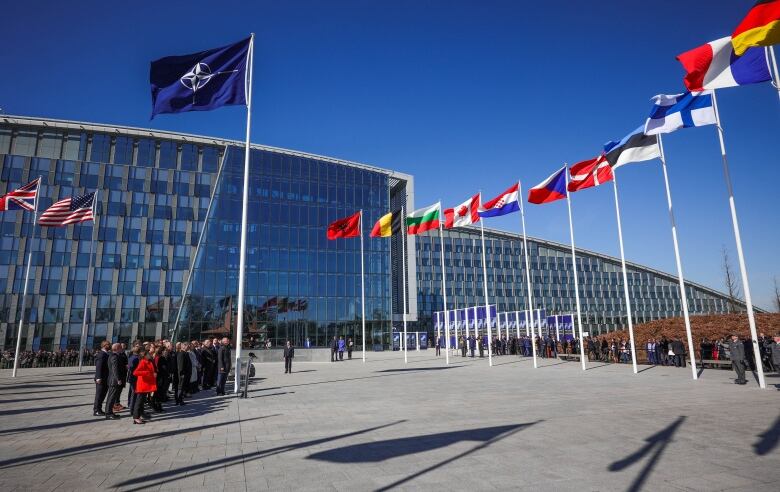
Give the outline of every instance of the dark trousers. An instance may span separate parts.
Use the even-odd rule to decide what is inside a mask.
[[[292,369],[292,358],[290,357],[285,357],[285,373],[291,373]]]
[[[352,349],[349,349],[348,352],[348,359],[352,359]]]
[[[733,361],[732,364],[737,374],[737,380],[735,381],[742,382],[746,382],[745,375],[745,361]]]
[[[105,414],[109,415],[113,414],[113,407],[114,403],[118,401],[118,395],[121,387],[117,385],[111,385],[108,389],[107,396],[105,404]]]
[[[103,404],[107,394],[108,389],[106,383],[95,383],[95,395],[93,407],[93,412],[97,412],[102,411]]]
[[[146,400],[147,394],[145,393],[134,393],[132,412],[133,419],[140,419],[144,408],[144,404]]]
[[[122,392],[125,386],[124,384],[118,386],[117,389],[114,399],[115,401],[111,404],[114,405],[118,405],[122,403],[120,401]]]
[[[179,379],[179,383],[175,387],[176,392],[175,393],[175,399],[176,403],[183,403],[184,397],[186,390],[186,383],[183,377],[180,375]]]
[[[132,411],[134,407],[136,399],[136,394],[133,387],[133,383],[129,383],[131,384],[128,384],[128,403],[127,407]]]
[[[467,350],[465,346],[462,349],[462,357],[466,357],[467,355]]]
[[[440,354],[440,347],[438,344],[436,347],[436,354],[434,355],[439,356]]]
[[[338,357],[340,361],[343,361],[344,353],[344,352],[340,350],[338,353]]]
[[[219,372],[217,376],[217,386],[216,390],[217,394],[224,395],[225,393],[225,387],[228,373],[226,372]]]
[[[336,357],[336,351],[335,349],[331,349],[331,362],[334,362]]]

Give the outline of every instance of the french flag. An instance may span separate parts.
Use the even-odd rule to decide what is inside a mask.
[[[764,47],[748,49],[743,56],[738,56],[734,53],[730,35],[703,45],[681,54],[675,58],[683,65],[687,73],[683,81],[690,92],[731,87],[759,83],[771,80],[770,72]]]
[[[535,204],[540,204],[552,202],[567,197],[566,184],[566,177],[567,167],[564,166],[538,185],[529,190],[528,202]]]
[[[486,202],[481,205],[478,212],[480,217],[496,217],[519,211],[519,183],[517,183],[496,197]]]

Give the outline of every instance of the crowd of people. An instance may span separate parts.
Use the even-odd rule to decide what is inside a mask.
[[[79,351],[76,349],[56,350],[50,351],[41,349],[34,351],[25,350],[20,352],[19,359],[19,368],[60,367],[74,367],[79,365]],[[0,369],[12,368],[14,363],[15,350],[5,350],[0,357]],[[98,352],[85,349],[83,357],[83,365],[94,365],[94,356]]]
[[[232,366],[232,353],[229,338],[224,338],[220,341],[216,338],[203,341],[181,342],[174,344],[166,339],[152,342],[135,342],[129,350],[124,343],[112,343],[107,340],[103,341],[95,355],[95,391],[93,415],[116,421],[123,410],[128,410],[135,424],[143,424],[152,418],[151,412],[160,413],[165,411],[163,404],[173,399],[176,406],[185,405],[185,399],[200,391],[212,389],[219,395],[225,395],[225,385]],[[122,392],[127,389],[126,405],[122,405]]]

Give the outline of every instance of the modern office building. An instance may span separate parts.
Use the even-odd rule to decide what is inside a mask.
[[[0,194],[42,177],[40,211],[59,199],[98,190],[93,284],[87,287],[93,223],[56,228],[32,227],[32,214],[15,211],[0,213],[0,284],[6,287],[0,298],[0,335],[4,348],[14,347],[20,318],[27,253],[32,253],[32,265],[21,344],[26,349],[77,347],[87,302],[88,346],[107,338],[124,341],[174,336],[185,339],[234,334],[235,324],[244,147],[241,142],[141,129],[3,115],[0,119]],[[402,308],[401,238],[367,238],[371,225],[388,210],[414,206],[414,177],[402,173],[337,159],[252,144],[244,343],[255,346],[269,342],[276,347],[289,337],[298,345],[325,346],[333,336],[351,337],[361,346],[360,262],[359,239],[328,241],[324,232],[328,223],[360,209],[364,210],[367,346],[378,349],[390,347],[392,330],[400,324]],[[622,283],[617,259],[580,250],[581,293],[587,328],[593,331],[616,329],[624,322]],[[434,232],[435,241],[426,236],[406,239],[407,297],[412,329],[431,331],[431,312],[442,309],[439,240]],[[486,234],[490,297],[500,310],[525,308],[525,273],[519,236],[489,229]],[[566,246],[530,238],[535,304],[553,313],[573,310],[571,268]],[[444,232],[450,307],[482,304],[481,248],[477,229]],[[680,314],[679,297],[674,276],[631,264],[630,281],[638,321]],[[727,311],[727,296],[699,285],[688,284],[692,313]],[[184,309],[178,310],[186,290]]]

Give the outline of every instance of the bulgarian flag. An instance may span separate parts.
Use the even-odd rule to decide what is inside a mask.
[[[416,235],[430,230],[439,228],[441,211],[440,203],[437,203],[428,207],[414,211],[406,216],[407,233],[410,235]]]

